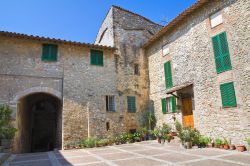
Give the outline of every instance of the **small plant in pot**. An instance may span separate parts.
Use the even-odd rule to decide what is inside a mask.
[[[237,146],[236,144],[236,149],[241,152],[245,151],[245,149],[246,149],[244,144],[238,144]]]
[[[155,128],[153,132],[153,133],[156,138],[159,144],[160,142],[161,144],[161,140],[162,134],[160,130],[160,128]]]
[[[184,148],[189,149],[193,148],[192,147],[192,141],[190,133],[190,130],[188,129],[182,129],[180,133],[180,138],[184,147]]]
[[[133,140],[136,142],[140,142],[141,140],[141,134],[139,132],[135,132],[133,135]]]
[[[217,138],[215,140],[215,146],[216,148],[220,148],[221,147],[223,142],[222,140],[223,139]]]
[[[226,150],[230,149],[229,142],[225,137],[223,143],[223,148]]]

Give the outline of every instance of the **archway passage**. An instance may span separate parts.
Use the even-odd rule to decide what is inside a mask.
[[[45,93],[36,93],[27,96],[19,100],[18,108],[17,113],[17,125],[18,129],[16,149],[17,151],[22,153],[33,152],[41,152],[53,150],[55,148],[60,148],[61,146],[62,120],[61,107],[61,100],[49,94]]]

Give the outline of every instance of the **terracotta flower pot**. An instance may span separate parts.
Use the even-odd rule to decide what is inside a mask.
[[[236,149],[235,145],[230,145],[230,150],[235,150]]]
[[[245,151],[245,146],[243,145],[237,145],[236,147],[238,151],[242,152]]]
[[[230,148],[229,145],[224,145],[224,149],[227,150]]]

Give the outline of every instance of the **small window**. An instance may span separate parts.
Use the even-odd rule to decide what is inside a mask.
[[[127,96],[127,106],[128,112],[132,113],[136,112],[136,97],[134,96]]]
[[[222,105],[224,108],[229,107],[236,107],[237,105],[236,97],[235,94],[234,83],[232,82],[223,84],[220,85],[221,97],[222,101]]]
[[[134,75],[140,75],[139,66],[140,65],[136,64],[134,66]]]
[[[106,96],[106,111],[111,112],[115,112],[116,110],[115,100],[115,96]]]
[[[212,28],[213,28],[223,23],[223,20],[222,15],[220,10],[219,12],[217,12],[214,14],[210,16],[211,29]]]
[[[91,65],[103,66],[103,51],[95,50],[90,50],[91,57],[90,60]]]
[[[57,61],[57,56],[58,46],[53,44],[43,44],[42,51],[42,61]]]
[[[109,131],[110,129],[110,122],[106,122],[106,130]]]
[[[163,56],[165,56],[169,54],[170,53],[169,44],[167,44],[163,46],[162,49]]]
[[[177,108],[176,105],[176,98],[173,96],[168,98],[163,98],[161,102],[162,102],[162,110],[163,114],[170,113],[175,113]]]

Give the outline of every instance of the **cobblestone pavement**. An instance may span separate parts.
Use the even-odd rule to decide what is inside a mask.
[[[35,153],[12,155],[8,162],[5,163],[4,166],[69,166],[74,165],[79,166],[83,165],[92,166],[143,166],[166,165],[198,166],[235,166],[246,165],[250,166],[250,152],[241,152],[217,149],[213,148],[195,149],[187,150],[180,147],[178,143],[173,143],[162,145],[155,142],[157,141],[146,141],[144,142],[112,146],[106,147],[89,149],[73,150],[39,153]]]

